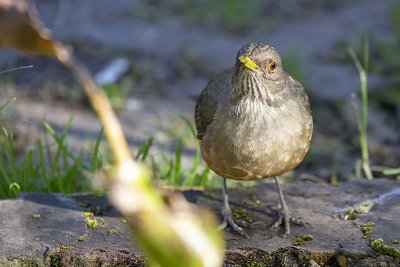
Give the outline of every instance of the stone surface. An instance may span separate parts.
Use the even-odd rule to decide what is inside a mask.
[[[259,186],[248,188],[238,188],[229,190],[233,210],[255,221],[246,230],[251,238],[246,239],[226,230],[227,249],[225,266],[343,266],[343,261],[349,266],[400,266],[400,259],[378,254],[369,247],[369,238],[383,238],[387,244],[400,250],[400,244],[391,244],[392,239],[400,240],[400,183],[395,181],[376,179],[372,181],[361,180],[343,183],[336,187],[307,180],[300,180],[283,186],[287,201],[292,214],[306,222],[306,226],[292,226],[292,232],[285,240],[281,237],[283,229],[269,230],[268,226],[276,219],[276,206],[278,198],[274,184],[261,182]],[[130,237],[127,225],[110,205],[105,198],[85,195],[66,197],[62,195],[28,194],[16,200],[0,200],[0,265],[19,266],[43,265],[64,266],[98,266],[108,264],[122,266],[145,266],[145,258]],[[192,190],[183,192],[188,200],[199,205],[210,208],[218,214],[221,204],[220,189],[200,191]],[[361,203],[374,204],[368,214],[360,214],[355,221],[343,220],[333,216]],[[99,225],[96,229],[88,228],[84,211],[92,211]],[[371,221],[375,222],[374,232],[365,238],[360,226]],[[303,245],[294,246],[293,242],[300,235],[313,235],[313,241],[305,241]]]

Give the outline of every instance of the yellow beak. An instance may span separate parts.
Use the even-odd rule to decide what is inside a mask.
[[[239,58],[238,58],[241,63],[245,65],[244,66],[253,71],[256,71],[254,70],[259,69],[259,66],[252,60],[247,56],[239,56]]]

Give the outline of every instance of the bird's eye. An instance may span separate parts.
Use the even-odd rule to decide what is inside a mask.
[[[269,68],[269,72],[271,73],[275,71],[277,67],[277,63],[275,59],[274,61],[271,62],[268,67]]]

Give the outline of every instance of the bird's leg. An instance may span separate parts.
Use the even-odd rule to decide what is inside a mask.
[[[238,224],[245,227],[249,225],[245,222],[240,220],[235,221],[232,214],[232,211],[229,205],[227,188],[226,184],[226,180],[227,179],[223,178],[223,187],[222,185],[223,191],[223,204],[222,208],[221,213],[223,217],[223,223],[219,225],[218,230],[222,230],[226,228],[228,225],[230,226],[238,233],[242,236],[248,238],[248,236],[246,233]]]
[[[280,226],[283,221],[285,230],[284,239],[290,232],[290,222],[291,222],[298,225],[304,225],[304,223],[300,220],[290,216],[289,212],[283,193],[277,177],[275,175],[274,179],[278,190],[280,200],[278,206],[279,212],[279,216],[278,218],[271,227],[275,228]]]

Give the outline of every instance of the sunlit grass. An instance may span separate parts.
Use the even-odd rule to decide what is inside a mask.
[[[72,115],[62,131],[58,132],[47,122],[43,123],[45,138],[38,140],[33,148],[22,154],[16,151],[14,133],[6,128],[1,128],[0,137],[2,144],[2,149],[0,153],[0,198],[11,198],[16,197],[23,192],[42,192],[51,193],[60,192],[66,194],[91,191],[90,178],[104,165],[110,163],[111,159],[105,151],[100,151],[100,145],[103,135],[103,131],[99,132],[94,144],[77,155],[69,148],[67,135],[73,119]],[[179,187],[208,187],[218,185],[219,179],[213,179],[214,175],[202,160],[200,148],[196,146],[193,157],[184,155],[185,143],[197,142],[195,129],[192,122],[184,118],[185,124],[181,131],[190,133],[177,137],[176,146],[172,154],[162,150],[152,150],[154,143],[154,137],[149,137],[146,142],[138,147],[135,159],[148,163],[152,166],[154,179],[161,180],[163,184]],[[0,113],[6,109],[16,98],[5,101],[0,107]]]
[[[43,192],[52,193],[56,192],[69,193],[73,193],[79,191],[90,191],[90,186],[89,177],[102,166],[99,149],[100,142],[102,135],[102,131],[99,133],[95,143],[88,156],[82,152],[78,155],[74,155],[70,150],[68,146],[67,134],[73,117],[71,117],[61,133],[57,133],[48,123],[44,122],[43,125],[45,132],[49,137],[37,141],[34,148],[21,155],[16,151],[14,134],[9,130],[5,128],[1,128],[0,137],[2,144],[2,148],[0,151],[0,198],[9,198],[16,197],[22,192]],[[9,100],[0,107],[0,113],[7,107],[13,100]]]
[[[182,116],[182,120],[185,122],[186,128],[182,128],[182,134],[176,137],[176,145],[173,153],[168,153],[165,151],[153,151],[149,148],[154,144],[154,139],[150,137],[147,142],[140,146],[136,158],[149,163],[152,168],[154,179],[160,180],[165,184],[177,187],[209,187],[214,186],[219,182],[212,176],[215,176],[210,169],[206,166],[201,157],[201,152],[197,143],[196,132],[192,122]],[[183,151],[187,150],[186,143],[192,143],[196,143],[193,156],[185,156]],[[189,130],[189,135],[183,134]]]
[[[369,160],[367,127],[368,121],[368,81],[367,77],[369,61],[369,48],[367,40],[364,45],[363,58],[363,66],[360,62],[357,56],[354,51],[349,47],[348,52],[354,63],[359,73],[360,84],[361,94],[361,111],[359,111],[353,97],[353,106],[356,117],[357,126],[359,134],[359,142],[361,151],[362,159],[361,165],[364,172],[365,177],[369,180],[373,178]]]

